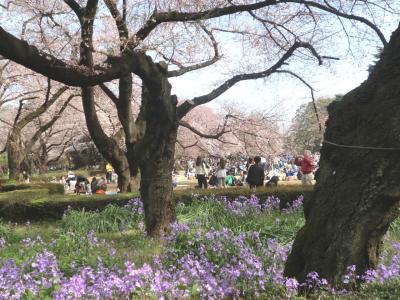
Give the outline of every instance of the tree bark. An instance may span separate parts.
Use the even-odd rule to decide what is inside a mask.
[[[108,162],[109,161],[119,176],[118,179],[118,185],[121,192],[125,192],[129,190],[128,177],[130,181],[129,168],[129,164],[124,152],[113,138],[108,137],[102,128],[96,112],[94,91],[94,87],[82,87],[82,101],[87,127],[93,141],[99,151]],[[82,40],[80,50],[80,64],[93,69],[93,54],[91,49],[93,48],[93,27],[94,17],[96,9],[92,10],[85,9],[85,16],[81,18],[81,36]]]
[[[128,169],[126,169],[122,172],[120,174],[116,168],[115,170],[118,176],[118,189],[122,192],[132,192],[136,190],[137,191],[139,186],[139,182],[137,176],[131,176],[131,173],[128,165]]]
[[[392,221],[398,216],[400,193],[399,185],[400,171],[399,149],[400,145],[400,27],[393,34],[390,42],[384,50],[381,58],[366,81],[359,87],[345,95],[341,101],[336,101],[330,105],[324,144],[321,150],[320,166],[316,177],[317,181],[313,198],[305,206],[306,224],[298,233],[285,267],[285,275],[303,281],[309,272],[315,271],[335,286],[343,286],[342,277],[348,266],[355,265],[359,274],[377,265],[383,237]],[[345,147],[329,144],[329,142],[342,145],[363,146],[368,148]],[[384,150],[378,148],[393,148]]]
[[[149,236],[160,236],[169,231],[170,225],[176,219],[174,197],[173,199],[172,174],[174,164],[175,146],[177,137],[178,121],[176,115],[176,100],[175,96],[171,95],[171,87],[166,77],[161,76],[163,83],[148,89],[143,83],[142,92],[142,109],[138,119],[144,117],[146,121],[145,129],[145,133],[141,141],[135,148],[136,159],[139,163],[141,177],[140,182],[140,192],[144,205],[146,229]]]
[[[21,169],[21,165],[24,158],[23,147],[20,135],[12,130],[8,138],[7,145],[7,154],[9,174],[9,179],[19,181],[20,179]]]
[[[140,185],[140,191],[142,200],[144,204],[145,216],[145,221],[147,232],[150,236],[158,236],[169,232],[169,226],[176,219],[175,210],[175,204],[173,196],[172,174],[174,163],[174,155],[177,130],[170,130],[170,132],[166,131],[161,136],[154,133],[148,135],[154,135],[153,138],[159,141],[159,151],[151,151],[147,161],[143,161],[140,165],[141,176]],[[156,138],[163,138],[161,140]]]

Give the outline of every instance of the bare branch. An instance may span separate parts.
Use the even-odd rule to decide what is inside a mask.
[[[210,60],[190,66],[183,66],[179,69],[178,70],[168,71],[168,77],[173,77],[180,76],[189,72],[207,67],[213,64],[219,60],[220,58],[218,47],[218,44],[214,36],[211,31],[208,30],[204,25],[200,24],[201,29],[207,34],[211,41],[214,51],[214,55]]]
[[[129,32],[124,19],[124,16],[121,16],[120,12],[118,10],[115,0],[104,0],[104,2],[109,10],[116,24],[118,31],[121,45],[120,46],[122,50],[125,46],[128,40],[129,36]],[[126,2],[125,4],[125,10],[126,8]],[[125,13],[126,15],[126,10]]]
[[[56,92],[48,101],[46,96],[46,101],[37,109],[36,110],[31,112],[27,115],[20,121],[16,124],[17,127],[21,129],[23,128],[29,123],[47,111],[48,108],[55,103],[58,98],[61,97],[62,94],[70,88],[66,86],[64,86],[59,89]]]
[[[321,131],[322,133],[322,126],[317,108],[316,103],[316,101],[313,87],[308,83],[302,77],[295,73],[291,71],[287,70],[279,70],[275,73],[285,73],[290,75],[298,79],[310,89],[311,96],[314,110],[316,118],[318,123],[320,133]]]
[[[295,42],[278,61],[272,66],[268,69],[264,71],[255,73],[250,73],[239,75],[234,76],[230,79],[226,81],[221,85],[208,94],[200,96],[188,101],[186,101],[177,108],[177,114],[180,119],[184,117],[189,111],[195,107],[209,102],[213,100],[225,92],[237,83],[241,81],[248,80],[263,78],[267,77],[276,72],[279,68],[285,64],[288,59],[292,56],[296,49],[300,48],[304,48],[309,49],[312,54],[316,57],[320,65],[322,64],[322,59],[311,44],[302,42]]]
[[[55,122],[59,119],[64,111],[68,106],[70,101],[75,97],[81,96],[79,95],[70,95],[67,99],[63,104],[59,111],[56,113],[50,121],[40,127],[33,136],[30,140],[26,147],[29,151],[42,134],[44,132],[53,126]]]
[[[376,32],[376,33],[380,39],[383,45],[386,46],[388,43],[384,35],[376,25],[369,20],[360,16],[349,14],[342,12],[335,8],[325,1],[323,2],[327,5],[326,6],[316,2],[304,0],[282,0],[279,2],[284,3],[295,3],[302,4],[306,5],[310,7],[314,7],[327,12],[331,13],[340,17],[352,20],[355,20],[365,24],[366,25]]]
[[[64,1],[75,13],[79,18],[82,14],[82,9],[80,5],[74,0],[64,0]]]
[[[119,98],[103,83],[99,85],[102,90],[113,102],[113,104],[114,102],[117,106],[119,102]]]
[[[188,129],[197,135],[203,138],[212,139],[218,139],[224,134],[230,132],[230,130],[225,130],[225,125],[222,130],[215,134],[206,134],[201,132],[192,126],[187,122],[182,120],[180,120],[179,123],[179,125]]]
[[[136,41],[134,41],[134,45],[137,45],[140,41],[145,39],[157,26],[163,23],[172,22],[183,22],[204,20],[237,13],[247,11],[254,10],[273,5],[277,4],[277,0],[267,0],[265,1],[257,2],[252,4],[242,5],[238,5],[216,8],[199,12],[192,12],[194,13],[176,11],[162,12],[155,11],[150,17],[141,29],[138,30],[135,36]]]

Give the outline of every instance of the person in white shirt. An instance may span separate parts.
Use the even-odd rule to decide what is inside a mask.
[[[226,177],[227,176],[226,163],[224,159],[222,158],[219,163],[219,165],[218,169],[216,173],[218,183],[218,187],[226,188]]]
[[[208,172],[207,167],[205,163],[199,155],[196,160],[195,171],[196,169],[196,177],[198,181],[198,187],[201,188],[207,189],[207,174]]]

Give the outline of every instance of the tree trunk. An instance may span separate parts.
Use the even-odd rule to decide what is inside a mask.
[[[139,183],[137,175],[136,177],[131,175],[129,169],[119,173],[115,168],[115,170],[118,176],[118,187],[121,193],[122,192],[132,192],[139,189]]]
[[[164,142],[159,145],[162,150],[157,152],[150,156],[148,160],[143,162],[140,166],[141,175],[140,188],[141,197],[144,203],[145,217],[145,221],[147,232],[150,236],[158,236],[169,232],[169,225],[176,219],[175,210],[175,204],[173,196],[172,174],[174,163],[174,158],[175,144],[177,132],[174,130],[164,137]]]
[[[10,136],[8,141],[7,150],[8,167],[9,171],[9,179],[19,181],[20,179],[21,169],[21,165],[24,157],[22,151],[20,147],[19,139],[15,137]]]
[[[380,60],[374,68],[367,81],[360,86],[329,106],[329,116],[324,144],[321,150],[320,168],[317,173],[317,182],[313,198],[305,206],[306,224],[297,234],[293,247],[286,264],[285,275],[303,281],[309,272],[315,271],[335,286],[343,286],[342,277],[348,266],[355,265],[359,274],[377,265],[383,237],[392,221],[398,216],[400,193],[399,185],[400,171],[399,151],[395,149],[390,150],[350,148],[329,144],[329,142],[344,145],[361,146],[381,148],[400,148],[400,29],[398,29],[385,49]]]
[[[171,88],[166,77],[162,77],[164,81],[158,87],[148,88],[143,84],[142,91],[142,110],[138,118],[145,117],[146,122],[144,137],[135,149],[136,160],[139,161],[139,165],[141,177],[140,184],[140,193],[144,204],[146,228],[147,232],[150,236],[159,236],[168,232],[171,222],[176,221],[174,197],[173,199],[172,174],[174,164],[175,146],[177,137],[178,123],[176,115],[176,97],[170,94]]]

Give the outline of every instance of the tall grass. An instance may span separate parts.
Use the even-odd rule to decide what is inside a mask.
[[[90,231],[93,231],[97,233],[106,233],[123,231],[134,228],[138,221],[138,219],[128,210],[122,207],[110,205],[100,212],[89,212],[84,210],[80,211],[70,211],[66,213],[60,224],[63,232],[86,233]]]

